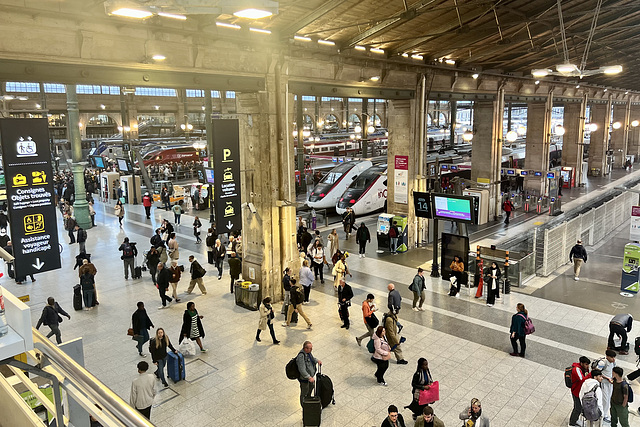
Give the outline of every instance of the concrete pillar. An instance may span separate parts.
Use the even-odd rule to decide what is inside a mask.
[[[546,102],[534,102],[528,104],[527,115],[526,155],[525,166],[528,170],[545,171],[549,169],[550,134],[551,132],[551,118],[553,103],[553,91],[549,91]],[[525,180],[525,191],[537,194],[544,194],[546,190],[546,173],[541,177],[528,176]]]
[[[611,97],[608,102],[601,104],[591,104],[590,123],[595,123],[597,127],[596,131],[592,132],[590,136],[589,159],[589,174],[593,176],[603,176],[606,164],[606,152],[608,148],[610,120],[611,114]]]
[[[496,99],[492,101],[474,101],[473,122],[474,136],[473,141],[471,179],[481,185],[489,185],[490,198],[489,203],[489,218],[495,217],[500,211],[495,208],[499,202],[500,176],[502,153],[502,142],[501,138],[504,103],[504,92],[499,89]]]
[[[396,215],[406,215],[408,220],[408,248],[415,248],[415,214],[412,205],[412,193],[414,189],[420,152],[416,134],[417,114],[417,100],[391,100],[389,104],[389,141],[387,154],[388,158],[388,187],[387,212]],[[396,194],[396,173],[395,164],[396,156],[408,156],[407,193],[407,203],[402,203],[400,193]]]
[[[628,154],[635,155],[635,160],[636,162],[640,161],[640,126],[633,126],[634,121],[640,121],[640,105],[632,105],[630,111],[630,123],[629,136],[627,150]]]
[[[613,168],[622,168],[626,159],[628,140],[630,116],[630,110],[631,106],[630,101],[625,104],[613,106],[613,124],[619,122],[621,126],[617,129],[613,128],[611,134],[611,145],[610,149],[613,151],[614,161]]]
[[[258,93],[237,93],[237,102],[240,130],[241,167],[242,171],[241,186],[243,207],[252,202],[256,209],[256,214],[246,207],[242,209],[243,221],[242,239],[243,243],[243,277],[261,285],[261,298],[270,297],[278,302],[283,296],[281,281],[283,268],[290,267],[296,273],[299,269],[295,224],[295,178],[294,155],[286,112],[293,108],[293,98],[286,93],[286,76],[280,71],[287,64],[275,61],[267,78],[267,91]]]
[[[71,143],[72,159],[71,167],[74,179],[75,198],[73,203],[74,211],[74,215],[79,226],[86,230],[92,228],[92,223],[89,211],[89,206],[86,197],[86,192],[84,182],[84,165],[87,163],[83,161],[81,139],[79,125],[79,114],[77,94],[75,85],[66,85],[68,125],[69,138]]]
[[[575,181],[576,186],[580,185],[582,176],[581,171],[584,148],[584,130],[586,110],[586,94],[581,103],[566,103],[564,106],[564,123],[565,133],[563,137],[562,166],[574,167],[576,172]]]

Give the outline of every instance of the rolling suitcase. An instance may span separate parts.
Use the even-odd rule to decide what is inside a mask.
[[[329,377],[321,373],[321,366],[320,364],[318,373],[316,377],[316,393],[320,398],[322,404],[322,408],[327,407],[331,403],[335,405],[334,392],[332,381]]]
[[[134,279],[140,279],[142,276],[142,268],[139,266],[138,266],[134,268],[133,280]]]
[[[73,299],[73,306],[74,310],[79,311],[77,310],[82,310],[83,306],[83,301],[81,289],[81,286],[78,284],[73,287],[74,292]]]
[[[317,395],[318,391],[318,384],[316,380],[315,385],[316,383],[315,395],[311,397],[304,398],[302,406],[303,414],[303,426],[308,427],[312,426],[316,427],[321,425],[321,419],[322,405],[321,398]]]
[[[185,364],[183,355],[179,351],[177,354],[170,351],[166,353],[168,354],[167,363],[167,369],[168,377],[175,383],[185,379]]]

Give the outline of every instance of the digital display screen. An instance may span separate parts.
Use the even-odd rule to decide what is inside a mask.
[[[104,161],[102,157],[100,156],[95,156],[93,157],[95,165],[98,168],[104,169],[105,167]]]
[[[444,195],[438,195],[434,194],[433,198],[434,216],[440,219],[473,222],[472,213],[472,201],[470,197],[465,197],[461,196],[455,197]]]
[[[432,219],[431,198],[430,193],[422,192],[415,192],[414,190],[413,195],[415,215],[418,217]]]
[[[125,172],[129,172],[129,170],[126,159],[118,158],[117,159],[118,170]]]
[[[542,172],[536,171],[535,173],[534,171],[534,176],[538,177],[541,176],[542,176]]]
[[[508,169],[507,171],[507,175],[515,175],[515,170],[511,169]]]
[[[450,168],[450,170],[458,170],[458,166],[454,165],[453,164]]]
[[[213,168],[204,168],[205,177],[206,179],[206,183],[210,184],[214,184],[214,172]]]
[[[555,174],[554,172],[551,172],[547,173],[547,178],[553,179],[554,177],[555,179]]]
[[[521,171],[520,170],[520,175],[522,176],[526,176],[528,175],[528,171],[523,171],[525,170]]]
[[[449,166],[447,165],[441,165],[441,170],[448,170],[449,168]]]

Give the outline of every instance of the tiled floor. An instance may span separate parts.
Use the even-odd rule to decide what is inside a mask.
[[[228,288],[228,267],[221,281],[210,275],[205,278],[208,295],[182,295],[183,301],[165,310],[156,310],[161,301],[147,273],[141,280],[124,280],[117,247],[126,235],[143,249],[161,217],[173,219],[158,209],[153,220],[145,220],[141,208],[128,208],[124,229],[119,229],[111,207],[99,205],[97,227],[89,231],[88,249],[98,269],[97,284],[101,305],[95,310],[73,312],[71,305],[72,287],[78,280],[72,266],[78,245],[64,245],[63,269],[38,275],[37,282],[20,286],[3,278],[3,285],[16,295],[30,294],[34,326],[48,296],[54,296],[73,317],[61,325],[63,340],[83,336],[87,368],[127,401],[132,379],[136,376],[137,350],[125,334],[137,301],[144,301],[155,326],[164,328],[176,346],[186,301],[195,301],[203,320],[209,352],[187,359],[187,380],[160,391],[151,418],[157,426],[195,425],[202,426],[302,426],[297,382],[286,379],[283,367],[307,339],[314,343],[314,355],[323,361],[323,370],[334,382],[336,405],[323,410],[323,426],[379,426],[390,403],[401,408],[411,402],[411,379],[418,357],[427,357],[433,376],[441,383],[441,400],[434,405],[435,413],[449,426],[461,425],[458,415],[474,396],[480,398],[493,426],[565,426],[571,407],[570,393],[563,383],[563,369],[582,355],[594,358],[605,352],[610,314],[538,296],[512,293],[491,309],[464,290],[461,299],[446,297],[447,283],[427,277],[428,293],[425,312],[413,312],[407,287],[421,262],[418,252],[395,257],[375,257],[375,244],[368,248],[369,257],[361,259],[355,255],[349,258],[355,297],[351,309],[352,329],[340,329],[334,292],[329,280],[324,286],[316,283],[306,310],[314,325],[311,331],[302,325],[286,329],[280,326],[281,314],[276,319],[276,333],[282,344],[274,347],[265,332],[261,344],[254,340],[259,315],[236,306]],[[378,387],[373,376],[375,368],[365,347],[358,347],[354,338],[364,332],[359,305],[368,291],[374,294],[380,306],[386,306],[386,283],[395,282],[405,301],[400,316],[407,341],[402,348],[409,365],[391,364],[386,376],[389,387]],[[517,302],[525,302],[538,329],[528,340],[527,359],[511,358],[508,336],[509,320]],[[182,264],[192,252],[205,265],[205,245],[196,245],[191,234],[191,217],[184,214],[178,231]],[[621,365],[626,371],[634,367],[635,356],[622,356]],[[186,277],[178,287],[183,294],[187,284]],[[632,425],[640,425],[640,418],[632,417]],[[401,411],[410,422],[410,411]],[[69,241],[61,232],[61,241]]]

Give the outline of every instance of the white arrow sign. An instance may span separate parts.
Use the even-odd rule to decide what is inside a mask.
[[[233,223],[230,222],[232,221],[229,221],[226,227],[230,230],[233,228]]]
[[[43,267],[45,263],[43,262],[41,262],[39,258],[36,258],[36,263],[31,265],[38,270],[39,270]]]

